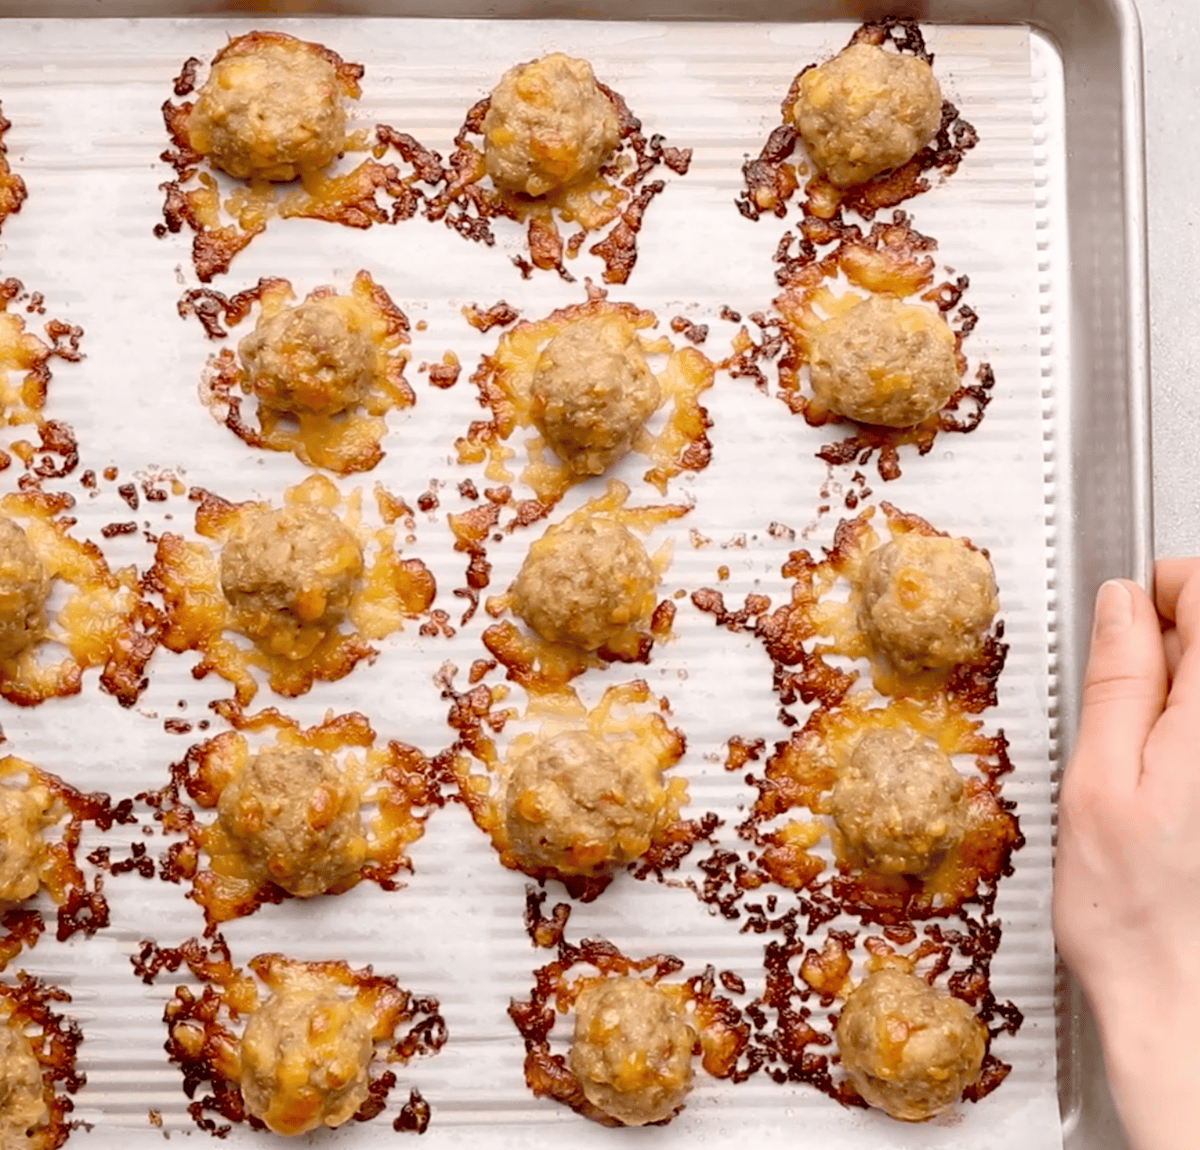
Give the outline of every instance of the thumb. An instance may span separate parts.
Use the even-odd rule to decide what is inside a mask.
[[[1085,769],[1090,785],[1126,793],[1138,783],[1145,743],[1166,702],[1167,670],[1157,612],[1147,594],[1131,581],[1110,580],[1102,585],[1096,597],[1090,651],[1084,680],[1082,709],[1076,745],[1063,789],[1081,785],[1079,776]]]

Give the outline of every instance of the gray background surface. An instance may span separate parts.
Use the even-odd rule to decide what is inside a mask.
[[[1196,394],[1196,375],[1200,362],[1200,312],[1195,285],[1200,272],[1200,152],[1195,137],[1200,125],[1200,9],[1194,0],[1136,0],[1143,26],[1145,56],[1151,358],[1156,553],[1162,555],[1200,554],[1200,406]]]

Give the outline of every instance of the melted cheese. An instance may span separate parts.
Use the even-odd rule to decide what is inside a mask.
[[[813,333],[825,320],[844,314],[869,296],[853,290],[837,294],[825,280],[789,288],[774,301],[795,353],[779,366],[782,396],[792,409],[804,415],[809,424],[817,425],[840,418],[810,395],[801,395],[801,369],[808,364]],[[932,281],[932,260],[912,258],[906,253],[895,255],[887,249],[851,244],[839,249],[837,264],[852,284],[867,293],[885,293],[903,298],[928,287]],[[911,443],[922,445],[930,438],[930,431],[922,425],[921,429],[875,429],[892,444]],[[936,291],[926,291],[922,298],[933,301],[936,297]]]
[[[807,256],[780,254],[782,293],[773,301],[778,320],[764,325],[771,330],[759,345],[744,327],[735,337],[732,355],[718,366],[756,378],[765,389],[767,377],[759,364],[778,355],[779,399],[813,426],[844,421],[811,393],[807,376],[813,334],[820,324],[849,310],[872,293],[890,295],[902,300],[917,294],[943,317],[960,301],[967,279],[934,284],[934,241],[914,230],[902,212],[891,222],[874,224],[867,233],[838,221],[826,225],[809,217],[801,228],[802,236],[815,250]],[[914,445],[922,455],[930,450],[939,431],[969,432],[977,425],[988,402],[988,384],[982,375],[979,386],[963,382],[941,411],[912,427],[857,426],[844,442],[826,445],[818,454],[829,462],[863,464],[871,453],[878,452],[879,474],[885,480],[899,476],[898,448]],[[953,331],[960,378],[968,371],[961,344],[971,325],[964,319],[962,331]],[[966,396],[976,409],[963,420],[951,415]],[[841,192],[821,180],[816,181],[833,194],[832,214],[836,215]],[[841,275],[853,290],[841,291],[834,286]],[[773,331],[776,326],[783,342],[782,355]]]
[[[332,681],[347,675],[362,659],[372,658],[376,652],[369,644],[397,630],[405,619],[417,617],[429,609],[435,590],[433,577],[419,560],[400,560],[394,548],[394,526],[371,532],[361,526],[361,491],[355,491],[343,505],[338,489],[323,476],[313,476],[285,492],[286,504],[335,510],[342,506],[342,519],[374,552],[351,599],[348,616],[356,631],[332,630],[305,656],[291,659],[260,646],[246,648],[225,634],[238,628],[238,614],[222,594],[217,560],[210,546],[169,533],[161,537],[146,583],[161,595],[165,609],[160,641],[174,652],[197,650],[202,656],[193,673],[199,677],[213,670],[233,685],[239,705],[250,702],[258,688],[251,669],[263,670],[273,691],[291,697],[305,693],[315,680]],[[222,543],[232,535],[240,519],[266,507],[258,503],[230,504],[208,495],[197,510],[196,530],[202,537]]]
[[[604,657],[566,644],[549,642],[528,631],[520,630],[507,620],[486,629],[482,641],[509,672],[509,676],[533,694],[553,694],[572,690],[567,684],[590,667],[604,667],[606,658],[622,661],[646,661],[654,642],[665,640],[670,634],[670,620],[660,626],[661,615],[649,601],[632,615],[629,627],[603,645]],[[630,493],[626,485],[610,478],[604,494],[589,501],[562,521],[566,526],[598,516],[608,517],[624,527],[644,532],[685,515],[691,508],[672,504],[631,508],[625,506]],[[510,592],[488,598],[484,608],[491,617],[500,617],[513,606]],[[649,559],[660,580],[670,566],[671,544],[665,542]],[[673,620],[673,609],[666,613]]]
[[[835,670],[825,656],[838,656],[853,660],[869,660],[873,687],[880,695],[932,698],[950,689],[957,706],[976,713],[991,703],[990,695],[1004,659],[986,645],[977,663],[948,671],[902,672],[893,667],[873,649],[859,623],[863,570],[867,556],[882,543],[872,523],[876,508],[870,507],[854,519],[840,523],[833,551],[820,563],[804,552],[793,553],[783,570],[784,577],[794,579],[790,603],[774,613],[763,628],[769,651],[785,665],[797,662],[796,652],[805,651],[802,659],[841,679],[843,692],[859,678],[859,672]],[[889,534],[893,539],[911,531],[937,535],[934,528],[918,516],[901,513],[889,504],[883,504]],[[841,579],[848,585],[849,595],[842,600],[829,595]],[[962,668],[968,671],[965,688],[960,690],[954,678]]]
[[[608,688],[595,707],[587,711],[575,696],[562,694],[539,700],[529,715],[543,720],[536,733],[528,732],[515,736],[501,757],[494,741],[481,730],[471,745],[471,756],[458,754],[454,763],[460,796],[478,826],[487,833],[506,868],[524,870],[512,851],[505,823],[504,797],[511,771],[519,755],[537,740],[549,739],[564,731],[582,728],[598,739],[609,741],[649,779],[662,784],[662,775],[681,758],[685,745],[681,733],[667,725],[661,713],[661,702],[653,696],[645,682],[640,680]],[[668,838],[687,799],[686,781],[678,777],[665,780],[665,796],[656,840]],[[556,877],[568,882],[569,877],[543,867],[534,877]],[[503,688],[496,688],[490,697],[493,705],[507,697]]]
[[[61,940],[80,932],[90,935],[108,924],[108,905],[102,893],[102,877],[87,878],[75,858],[84,821],[110,826],[115,814],[107,796],[81,793],[58,778],[15,756],[0,757],[0,790],[3,794],[3,830],[7,840],[4,862],[0,869],[0,909],[10,910],[44,891],[57,907],[57,936]],[[22,905],[21,921],[5,922],[8,933],[0,937],[0,971],[25,947],[33,944],[45,926],[40,909]]]
[[[303,170],[299,188],[259,179],[237,182],[224,200],[213,165],[195,149],[187,131],[193,102],[167,103],[163,114],[175,151],[167,154],[179,174],[179,181],[165,185],[168,226],[174,231],[184,222],[196,233],[192,252],[202,281],[227,270],[233,257],[263,231],[272,218],[309,217],[362,228],[389,220],[389,213],[375,202],[375,193],[381,188],[395,199],[405,193],[412,178],[402,181],[396,169],[368,158],[348,173]],[[302,44],[298,47],[323,57],[334,66],[342,99],[359,100],[361,67],[347,62],[320,45]],[[251,32],[233,39],[214,57],[214,62],[228,56],[247,56],[287,38],[275,33]],[[367,133],[360,131],[346,136],[344,151],[363,151],[368,147]]]
[[[526,1043],[525,1080],[535,1096],[548,1096],[589,1118],[604,1120],[601,1112],[587,1101],[581,1086],[562,1056],[551,1054],[552,1021],[571,1012],[580,994],[601,978],[644,977],[680,1006],[689,1009],[689,1022],[696,1033],[705,1072],[722,1079],[736,1075],[740,1057],[749,1044],[750,1027],[736,1006],[727,998],[715,993],[715,972],[711,966],[704,973],[681,982],[665,981],[684,967],[680,959],[661,954],[641,959],[629,958],[609,941],[595,938],[575,947],[560,941],[560,956],[534,972],[534,984],[529,1000],[512,1002],[509,1013]],[[629,1068],[636,1078],[645,1072],[633,1064]]]
[[[1020,838],[1015,818],[1004,808],[986,774],[967,778],[963,801],[966,830],[962,841],[931,874],[922,879],[905,875],[883,876],[858,869],[830,818],[830,795],[840,769],[867,730],[909,729],[936,743],[946,755],[970,756],[985,762],[1003,748],[1003,737],[985,737],[981,722],[970,717],[943,694],[926,700],[896,699],[879,708],[868,691],[849,696],[837,708],[817,710],[799,733],[778,749],[766,765],[766,784],[755,807],[756,817],[769,818],[805,807],[814,818],[788,820],[779,829],[766,833],[761,866],[773,880],[796,890],[811,885],[825,869],[825,859],[812,851],[825,837],[830,839],[843,880],[838,883],[840,896],[853,906],[887,913],[890,906],[914,916],[957,907],[977,893],[980,883],[993,883],[999,878],[1009,853]]]
[[[256,401],[254,408],[257,431],[242,420],[236,392],[251,395],[250,378],[233,352],[226,348],[211,358],[199,394],[211,413],[251,446],[292,453],[303,463],[344,475],[371,469],[384,457],[381,442],[387,431],[386,412],[406,408],[415,403],[415,395],[405,379],[409,322],[384,290],[364,271],[358,272],[348,295],[338,295],[325,288],[310,292],[306,300],[329,299],[355,329],[366,330],[375,349],[376,363],[371,385],[361,404],[337,414],[296,413],[282,412]],[[261,313],[265,318],[279,313],[296,297],[287,280],[274,280],[261,294]]]
[[[606,171],[598,172],[591,178],[534,198],[515,194],[489,186],[476,189],[476,194],[488,201],[492,213],[510,216],[526,225],[528,249],[533,265],[543,270],[562,269],[564,256],[573,257],[580,249],[588,234],[602,229],[617,219],[632,199],[632,193],[618,178],[630,168],[630,158],[619,153],[606,164]],[[482,182],[487,176],[485,156],[470,140],[463,140],[451,168],[472,172],[472,182]],[[558,220],[578,226],[578,231],[564,244],[558,225]]]
[[[248,1018],[278,995],[327,1000],[336,1004],[341,1017],[366,1030],[371,1046],[372,1096],[384,1103],[392,1082],[384,1081],[377,1063],[404,1064],[417,1052],[437,1052],[445,1038],[435,999],[417,998],[399,986],[394,977],[374,975],[369,967],[358,971],[339,961],[305,962],[274,953],[255,956],[244,971],[234,966],[219,938],[210,948],[194,940],[170,951],[151,947],[142,957],[152,959],[151,976],[166,963],[173,970],[185,963],[193,978],[204,984],[199,995],[190,987],[180,987],[163,1012],[169,1035],[167,1048],[170,1059],[180,1066],[188,1080],[213,1082],[219,1086],[215,1097],[206,1098],[193,1114],[202,1123],[204,1108],[212,1108],[231,1121],[245,1120],[240,1088],[243,1070],[241,1033]],[[281,1126],[307,1106],[292,1068],[285,1060],[277,1065]]]
[[[23,298],[21,284],[9,279],[0,293],[0,425],[36,425],[44,429],[44,410],[52,377],[51,361],[58,358],[75,363],[82,357],[77,346],[83,331],[53,319],[46,324],[47,342],[29,330],[25,319],[9,307],[14,301]],[[25,439],[9,445],[28,467],[38,449]],[[4,214],[3,153],[0,147],[0,223]],[[12,459],[7,452],[0,450],[0,468],[8,466]],[[0,116],[0,131],[4,122]]]
[[[20,981],[0,985],[0,1075],[0,1145],[10,1150],[51,1150],[64,1144],[75,1124],[67,1119],[73,1106],[66,1093],[74,1093],[84,1081],[77,1073],[77,1052],[81,1037],[78,1026],[57,1012],[57,1004],[71,1001],[66,990],[23,975]]]
[[[427,810],[438,801],[430,762],[418,751],[396,741],[377,746],[375,733],[361,714],[330,716],[320,725],[306,729],[272,709],[250,717],[233,708],[228,714],[243,730],[278,730],[277,746],[305,748],[337,756],[342,777],[357,796],[367,833],[365,856],[359,867],[331,886],[327,893],[340,894],[367,878],[388,887],[397,873],[409,867],[406,848],[422,837]],[[280,897],[245,854],[240,842],[230,836],[218,820],[202,822],[189,809],[179,807],[170,828],[187,831],[186,849],[174,852],[181,876],[192,879],[195,895],[210,925],[252,913],[266,899]],[[193,748],[181,766],[181,782],[199,811],[215,811],[222,793],[242,771],[251,751],[244,734],[231,730]]]
[[[0,381],[0,411],[8,424],[37,422],[46,399],[44,382],[37,373],[49,357],[51,351],[38,337],[28,330],[24,318],[7,309],[12,301],[0,295],[0,366],[4,373]]]
[[[8,162],[6,145],[2,142],[3,136],[11,125],[0,111],[0,225],[12,214],[18,212],[27,196],[27,190],[22,178],[12,170]]]
[[[148,657],[141,624],[144,606],[134,568],[111,571],[98,547],[89,541],[78,541],[69,534],[72,521],[62,513],[70,507],[70,498],[25,491],[0,498],[0,512],[21,524],[48,578],[70,588],[66,601],[48,625],[45,637],[0,666],[0,697],[25,706],[80,692],[84,670],[102,665],[101,688],[115,693],[124,705],[132,705],[140,691],[140,667]],[[54,663],[45,660],[50,646],[65,648],[66,657]],[[139,668],[131,680],[121,674],[124,663]]]
[[[492,410],[491,421],[474,423],[467,435],[455,442],[460,463],[485,463],[485,474],[492,482],[507,483],[514,477],[508,465],[517,452],[508,442],[518,429],[532,428],[532,387],[541,352],[550,341],[577,320],[590,316],[623,315],[637,330],[647,333],[658,321],[652,313],[599,298],[557,310],[539,321],[523,321],[502,336],[494,353],[484,359],[473,378],[483,402]],[[664,495],[668,481],[686,470],[697,471],[707,464],[709,454],[706,433],[710,421],[698,398],[714,383],[716,366],[693,347],[675,349],[668,339],[644,334],[640,340],[644,354],[668,356],[664,369],[657,376],[664,403],[672,403],[666,424],[654,437],[643,427],[631,450],[650,457],[653,466],[643,476]],[[572,473],[537,433],[524,441],[528,460],[519,477],[549,510],[571,487],[591,477]]]
[[[7,908],[34,896],[44,885],[54,889],[60,902],[64,893],[44,832],[64,818],[65,810],[31,764],[11,756],[0,759],[0,777],[24,780],[0,783],[0,815],[5,839],[3,857],[0,861],[0,906]]]

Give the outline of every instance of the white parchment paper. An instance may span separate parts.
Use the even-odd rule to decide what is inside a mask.
[[[374,965],[417,993],[438,995],[452,1038],[442,1054],[404,1069],[386,1116],[313,1137],[313,1143],[388,1143],[395,1111],[414,1083],[434,1108],[427,1146],[741,1146],[764,1140],[827,1147],[1060,1147],[1056,1094],[1050,894],[1053,524],[1047,524],[1049,381],[1066,308],[1049,294],[1056,250],[1046,205],[1063,194],[1028,32],[1012,27],[929,28],[942,85],[982,137],[954,177],[907,205],[919,230],[938,239],[938,267],[971,276],[967,301],[982,318],[966,350],[996,370],[995,401],[972,436],[942,436],[926,459],[905,451],[900,481],[871,484],[879,496],[991,550],[1011,649],[988,728],[1006,731],[1017,771],[1005,782],[1027,841],[998,897],[1005,936],[992,970],[993,991],[1025,1012],[1023,1030],[994,1047],[1014,1072],[988,1099],[918,1128],[839,1106],[809,1087],[777,1086],[762,1074],[737,1087],[701,1076],[684,1113],[666,1128],[608,1131],[526,1091],[520,1040],[504,1010],[549,955],[532,949],[521,925],[525,877],[502,870],[485,838],[456,805],[435,813],[412,853],[415,872],[405,889],[388,895],[367,883],[343,897],[271,906],[225,930],[238,963],[267,950]],[[186,57],[209,58],[227,36],[262,25],[239,20],[12,21],[2,25],[0,83],[11,162],[29,184],[30,200],[0,235],[0,271],[45,294],[48,314],[84,325],[86,361],[57,368],[46,413],[77,429],[84,468],[119,467],[123,480],[153,466],[182,469],[184,481],[234,498],[278,496],[306,473],[292,457],[250,452],[198,404],[197,385],[212,346],[175,305],[194,280],[186,235],[157,239],[165,140],[159,109]],[[743,220],[734,207],[743,159],[761,147],[795,71],[845,44],[851,25],[531,23],[316,19],[271,24],[366,64],[359,120],[388,123],[446,154],[466,111],[512,63],[554,49],[586,57],[652,131],[696,151],[691,169],[650,206],[632,281],[611,297],[710,325],[706,353],[721,359],[736,328],[717,318],[723,304],[744,313],[767,308],[775,290],[770,259],[785,223]],[[342,484],[345,491],[379,482],[411,499],[439,479],[441,508],[420,518],[412,547],[438,575],[439,605],[457,615],[463,566],[444,520],[468,471],[453,463],[453,441],[480,412],[466,377],[499,334],[480,336],[461,319],[462,305],[507,299],[531,319],[584,294],[544,272],[524,282],[510,262],[520,235],[502,222],[491,250],[420,219],[361,233],[310,221],[274,221],[213,287],[233,293],[264,275],[286,275],[300,292],[369,270],[413,319],[414,409],[392,416],[381,467]],[[108,881],[114,924],[95,938],[58,945],[50,934],[13,965],[68,988],[85,1035],[80,1062],[90,1081],[76,1099],[74,1144],[146,1146],[186,1132],[197,1142],[177,1068],[166,1063],[161,1013],[176,980],[143,986],[128,963],[144,937],[172,946],[204,929],[199,909],[176,887],[130,875]],[[810,548],[829,543],[840,512],[816,514],[828,470],[813,454],[831,432],[812,429],[746,381],[720,377],[709,397],[715,460],[702,476],[673,484],[671,498],[695,501],[694,511],[653,538],[675,540],[666,591],[714,586],[723,564],[731,603],[750,591],[786,597],[779,569],[790,545],[765,531],[775,521],[805,533]],[[761,646],[719,630],[682,598],[674,641],[656,650],[651,666],[588,676],[582,690],[593,701],[605,684],[645,674],[687,736],[691,811],[723,814],[723,845],[754,793],[720,763],[731,735],[785,739]],[[226,685],[189,676],[194,657],[161,652],[151,666],[151,686],[136,710],[123,711],[89,679],[83,695],[28,711],[3,706],[7,748],[88,789],[124,795],[159,786],[191,740],[164,732],[164,717],[201,718]],[[413,627],[385,642],[378,661],[283,708],[310,723],[330,709],[364,711],[380,733],[436,752],[451,740],[432,675],[448,659],[464,669],[481,653],[482,613],[452,641],[421,639]],[[622,876],[596,904],[574,908],[568,936],[605,935],[633,955],[672,951],[696,974],[709,962],[743,975],[751,997],[761,988],[763,939],[710,914],[689,892]],[[181,499],[129,513],[108,484],[90,500],[74,475],[64,484],[80,498],[78,532],[100,542],[99,525],[119,519],[190,532],[192,507]],[[437,392],[414,369],[453,349],[465,366],[456,388]],[[522,558],[529,532],[493,546],[494,590],[507,586]],[[115,563],[149,564],[151,545],[138,535],[102,543]],[[635,488],[631,503],[659,501],[633,461],[618,471]],[[267,1144],[274,1137],[235,1127],[229,1144]],[[572,271],[600,280],[600,264],[584,254]],[[595,492],[594,486],[569,494],[564,512]],[[713,541],[694,548],[690,529]]]

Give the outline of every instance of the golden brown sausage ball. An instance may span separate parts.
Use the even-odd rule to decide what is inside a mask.
[[[367,854],[357,790],[348,782],[332,757],[306,748],[267,747],[253,755],[237,777],[221,793],[218,806],[219,822],[253,867],[289,893],[302,898],[320,894],[360,867]]]
[[[49,580],[23,529],[11,519],[0,517],[0,661],[15,657],[39,639],[44,632],[46,621],[45,609],[50,589]]]
[[[630,1127],[668,1119],[680,1108],[692,1084],[692,1058],[696,1034],[680,1001],[658,985],[633,977],[613,977],[588,985],[576,998],[574,1039],[569,1056],[569,1068],[581,1085],[587,1100],[606,1114]]]
[[[834,185],[845,187],[863,183],[878,174],[904,164],[929,142],[940,126],[942,98],[939,86],[930,66],[916,57],[890,52],[872,44],[854,43],[828,62],[802,73],[792,115],[812,160]]]
[[[240,341],[238,351],[252,391],[265,406],[284,412],[329,415],[340,412],[361,402],[371,387],[377,367],[377,356],[362,314],[343,297],[326,297],[285,309],[272,316],[260,316],[254,331]]]
[[[293,659],[305,657],[344,619],[363,569],[362,549],[352,532],[329,511],[308,507],[289,507],[256,512],[243,521],[221,551],[220,582],[226,599],[239,611],[239,627],[269,652]]]
[[[897,670],[906,673],[944,670],[979,657],[998,607],[994,575],[988,559],[964,540],[908,532],[870,553],[865,561],[861,591],[860,622],[873,648],[890,660]]]
[[[960,385],[955,336],[940,314],[927,308],[904,304],[889,296],[873,295],[820,325],[813,334],[810,350],[810,378],[816,399],[829,410],[862,423],[903,428],[919,423],[940,409]]]
[[[44,1094],[41,1069],[28,1039],[21,1031],[18,1024],[10,1018],[0,1024],[0,1146],[16,1149],[34,1144],[27,1133],[48,1122],[50,1117]]]
[[[944,1112],[960,1098],[964,1089],[978,1080],[986,1047],[986,1031],[969,1006],[961,1000],[936,991],[915,976],[893,968],[885,968],[868,976],[849,996],[838,1018],[836,1038],[844,1071],[865,1102],[882,1109],[897,1120],[922,1121]]]
[[[233,177],[285,182],[326,167],[345,149],[346,116],[336,67],[312,44],[274,34],[260,41],[248,36],[243,45],[217,58],[188,118],[187,133],[192,147]]]
[[[350,1119],[368,1097],[370,1063],[373,1056],[373,1041],[364,1018],[333,989],[295,979],[280,987],[265,1004],[252,1011],[241,1040],[241,1089],[247,1110],[278,1134],[299,1135],[321,1126],[336,1127]]]
[[[17,903],[33,896],[41,885],[41,870],[46,858],[46,846],[43,835],[46,805],[42,797],[25,788],[11,785],[0,785],[0,905]]]
[[[533,419],[552,449],[577,475],[599,475],[627,454],[638,432],[660,403],[660,385],[646,363],[635,329],[623,315],[603,315],[576,319],[547,344],[539,359],[532,385]]]
[[[618,635],[648,619],[654,607],[657,576],[644,547],[626,528],[608,519],[595,517],[571,524],[554,525],[532,544],[511,591],[514,611],[544,640],[569,644],[588,651],[598,649]]]
[[[860,739],[835,784],[831,796],[832,813],[849,851],[871,870],[881,874],[923,875],[933,868],[960,842],[964,832],[961,802],[965,782],[936,744],[909,729],[881,729],[868,732]]]
[[[498,188],[536,198],[592,177],[614,151],[620,139],[620,125],[612,103],[598,87],[589,63],[557,53],[508,69],[493,92],[483,123],[487,172]]]
[[[506,822],[511,848],[522,866],[528,869],[552,868],[566,875],[595,875],[633,861],[645,853],[662,820],[667,797],[656,774],[622,753],[621,742],[610,743],[586,731],[574,730],[535,741],[516,758],[505,794]]]

